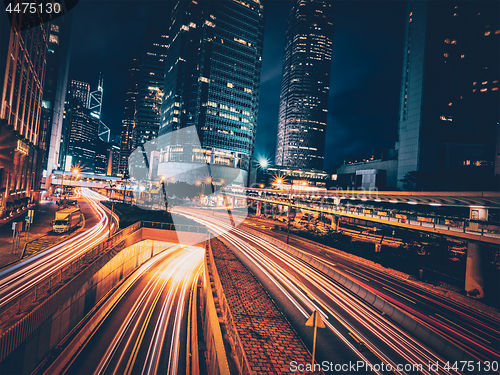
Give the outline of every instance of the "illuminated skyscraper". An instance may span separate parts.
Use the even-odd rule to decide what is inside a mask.
[[[90,101],[90,86],[88,83],[72,80],[70,83],[68,92],[69,98],[69,110],[67,113],[69,124],[69,129],[67,148],[67,153],[65,163],[65,170],[69,170],[72,165],[79,165],[83,172],[94,172],[95,166],[97,140],[98,136],[99,118],[89,107]]]
[[[34,190],[39,189],[39,183],[41,176],[38,159],[42,157],[39,147],[40,123],[43,89],[45,79],[46,57],[48,41],[48,30],[49,24],[45,23],[19,32],[11,31],[6,56],[7,60],[0,106],[0,216],[8,206],[19,199],[34,197]],[[13,28],[29,21],[30,14],[17,13],[13,20]]]
[[[287,23],[283,68],[282,84],[280,100],[277,147],[275,161],[276,165],[313,169],[323,169],[329,87],[332,51],[333,25],[333,0],[293,0]]]
[[[120,145],[118,173],[122,175],[125,175],[128,168],[128,160],[130,155],[133,150],[133,131],[136,120],[136,108],[138,96],[138,86],[140,61],[139,56],[132,56],[129,67],[127,88],[123,118]]]
[[[157,137],[160,124],[160,112],[162,103],[163,91],[163,86],[165,74],[165,63],[168,37],[166,33],[161,30],[153,29],[147,29],[143,40],[140,61],[137,104],[136,102],[136,117],[133,132],[133,149],[148,141]]]
[[[398,187],[404,187],[401,181],[407,173],[415,171],[440,173],[448,171],[475,173],[493,176],[496,162],[500,174],[500,132],[499,93],[500,9],[497,1],[408,1],[405,42],[400,97],[399,130],[397,148],[398,152]]]
[[[182,173],[190,168],[189,163],[209,163],[213,175],[225,175],[233,170],[236,176],[242,171],[241,180],[245,180],[254,148],[257,121],[264,25],[264,7],[259,0],[225,1],[178,1],[172,14],[162,110],[160,135],[167,134],[190,127],[196,130],[199,143],[190,147],[185,140],[179,140],[179,147],[175,146],[176,140],[172,140],[169,148],[162,151],[158,172],[162,174]]]

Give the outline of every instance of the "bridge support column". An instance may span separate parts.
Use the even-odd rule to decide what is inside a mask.
[[[471,296],[478,298],[484,298],[484,283],[483,266],[482,267],[483,260],[483,252],[482,245],[475,243],[469,242],[467,252],[466,268],[465,289],[467,293]]]
[[[259,217],[262,213],[262,202],[257,202],[256,205],[256,216]]]

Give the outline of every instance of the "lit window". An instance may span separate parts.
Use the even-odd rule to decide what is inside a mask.
[[[444,53],[444,57],[448,57],[449,56],[448,53]]]
[[[208,78],[204,77],[199,77],[199,81],[206,82],[204,83],[209,83],[210,81]]]
[[[452,106],[452,102],[450,102],[449,101],[448,106]]]
[[[484,34],[484,36],[488,36],[492,33],[490,31],[486,31]]]
[[[466,56],[463,54],[461,54],[461,58],[464,58]]]
[[[483,81],[482,84],[483,85],[487,84],[489,82],[487,81]]]
[[[487,88],[484,88],[479,91],[481,92],[486,92],[487,90]]]
[[[452,40],[451,43],[452,44],[457,44],[457,41],[456,40]]]
[[[497,91],[498,89],[498,87],[495,87],[490,90],[492,91]]]
[[[244,92],[248,93],[252,93],[252,90],[248,88],[244,88]]]
[[[476,92],[476,89],[473,89],[473,93]]]
[[[476,86],[477,82],[473,82],[473,86]]]
[[[493,84],[498,83],[498,80],[496,80],[492,82]]]
[[[450,39],[446,39],[443,41],[447,44],[451,43],[450,42]]]
[[[228,82],[227,85],[227,87],[232,88],[235,86],[233,84]]]
[[[496,34],[500,34],[500,30],[496,30],[495,33]]]
[[[53,34],[50,34],[49,39],[49,43],[52,43],[59,44],[58,38],[59,37]]]

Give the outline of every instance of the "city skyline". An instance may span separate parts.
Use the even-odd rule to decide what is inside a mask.
[[[332,62],[327,136],[325,169],[332,163],[339,163],[347,155],[393,145],[397,135],[397,116],[399,104],[400,62],[402,55],[405,5],[382,1],[376,4],[364,3],[361,7],[342,2],[335,6],[334,52]],[[70,79],[87,81],[94,87],[97,83],[98,73],[103,72],[105,91],[103,103],[102,119],[114,134],[120,134],[126,90],[126,78],[130,56],[139,48],[150,17],[168,26],[171,2],[154,2],[155,6],[160,7],[156,16],[143,7],[131,6],[126,3],[120,4],[120,10],[105,3],[81,1],[75,9],[74,30],[83,27],[82,22],[91,23],[87,33],[75,33],[73,43],[82,49],[73,49],[71,58]],[[259,116],[256,138],[255,156],[274,157],[278,120],[279,97],[286,18],[290,1],[271,1],[267,3]],[[376,95],[370,82],[376,83],[388,95]],[[347,16],[356,11],[355,21],[346,22]],[[369,62],[358,58],[364,54],[371,55]],[[106,23],[112,13],[116,20]],[[96,6],[100,10],[90,17]],[[372,14],[377,14],[377,20],[373,19]]]

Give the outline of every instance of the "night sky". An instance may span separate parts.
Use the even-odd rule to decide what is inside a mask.
[[[334,2],[334,20],[333,53],[328,114],[325,169],[332,163],[341,163],[343,158],[351,154],[393,146],[397,136],[397,125],[406,1],[367,1],[346,0]],[[143,33],[147,25],[168,29],[173,0],[143,1],[127,1],[81,0],[74,10],[73,50],[71,60],[70,78],[89,82],[95,90],[100,72],[104,75],[104,94],[102,112],[102,119],[111,128],[112,134],[120,134],[123,114],[129,56],[139,48]],[[288,0],[267,0],[267,6],[260,102],[255,157],[263,156],[273,159],[275,151],[284,40],[287,14],[290,6]]]

